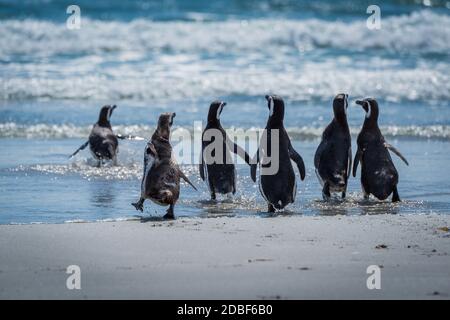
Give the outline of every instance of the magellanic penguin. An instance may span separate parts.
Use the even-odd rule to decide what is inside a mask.
[[[291,159],[296,163],[300,173],[301,181],[305,179],[305,166],[302,158],[294,149],[283,124],[284,116],[284,103],[281,97],[274,95],[267,95],[266,98],[268,102],[269,116],[264,133],[266,139],[262,138],[256,155],[256,162],[260,164],[260,170],[259,187],[262,195],[268,204],[268,211],[282,210],[287,205],[295,201],[297,188],[295,174],[291,163]],[[251,176],[254,182],[256,180],[256,167],[251,167]],[[278,141],[274,141],[274,146],[278,146],[278,152],[272,149],[272,142],[278,135]],[[277,168],[274,173],[271,168]]]
[[[141,193],[139,201],[132,204],[137,210],[143,211],[143,206],[145,199],[149,199],[155,203],[162,206],[169,206],[164,219],[174,219],[174,207],[179,197],[180,191],[180,177],[188,183],[196,190],[195,186],[191,183],[178,166],[172,154],[172,147],[169,140],[170,136],[170,130],[176,113],[164,113],[160,115],[157,128],[147,145],[144,154],[144,171],[141,186]]]
[[[345,198],[348,180],[351,171],[352,165],[351,136],[347,120],[348,94],[339,94],[334,98],[333,105],[334,118],[324,131],[322,136],[322,140],[317,149],[314,158],[315,172],[323,188],[322,193],[324,200],[328,200],[331,196],[331,192],[341,192],[342,198]]]
[[[111,116],[114,110],[117,106],[106,105],[101,108],[98,120],[94,125],[87,141],[76,150],[70,157],[70,158],[76,155],[80,151],[86,148],[88,145],[92,155],[98,162],[99,167],[103,164],[104,160],[112,160],[114,165],[117,165],[118,139],[129,139],[142,140],[142,138],[135,136],[123,136],[119,134],[117,135],[113,132],[110,121]]]
[[[220,116],[226,103],[221,101],[213,101],[210,106],[207,120],[207,124],[202,134],[202,151],[200,156],[199,171],[202,180],[206,180],[211,196],[211,200],[216,200],[216,193],[223,194],[235,194],[236,190],[236,169],[231,157],[230,151],[237,154],[245,160],[251,167],[249,155],[239,146],[230,139],[221,125]],[[208,150],[208,146],[212,146],[211,150]],[[215,158],[220,156],[220,160]],[[217,137],[218,141],[215,140]]]
[[[357,167],[359,162],[361,162],[361,183],[365,200],[372,194],[377,198],[381,200],[385,199],[392,193],[392,202],[398,202],[400,199],[397,188],[399,177],[388,150],[392,151],[404,161],[408,165],[407,161],[399,151],[391,145],[386,142],[378,126],[378,122],[379,110],[377,100],[370,98],[362,100],[357,100],[356,103],[362,106],[366,113],[365,120],[362,129],[357,138],[358,149],[354,159],[353,176],[356,176]]]

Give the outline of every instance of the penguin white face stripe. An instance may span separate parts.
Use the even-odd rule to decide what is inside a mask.
[[[370,118],[371,114],[371,105],[369,101],[366,101],[368,105],[368,112],[366,114],[366,118]]]
[[[349,96],[345,95],[344,100],[344,109],[345,115],[347,115],[348,101],[348,97]]]
[[[216,118],[219,119],[220,119],[220,115],[222,111],[223,107],[223,102],[222,102],[217,110]]]
[[[274,112],[274,102],[272,97],[269,97],[269,102],[270,114],[268,115],[272,116]]]

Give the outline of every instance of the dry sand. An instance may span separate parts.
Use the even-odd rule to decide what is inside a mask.
[[[355,299],[406,298],[444,299],[450,298],[450,234],[445,227],[450,227],[450,215],[426,215],[329,216],[323,217],[302,216],[267,218],[227,218],[191,219],[181,218],[173,222],[157,221],[141,221],[90,223],[73,223],[54,225],[0,225],[0,298],[63,299],[121,298],[156,299],[313,299]],[[67,290],[66,285],[66,267],[77,264],[81,269],[81,290]],[[365,284],[369,275],[365,272],[369,265],[379,265],[381,269],[381,290],[369,290]]]

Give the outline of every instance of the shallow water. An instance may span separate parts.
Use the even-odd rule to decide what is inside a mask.
[[[117,133],[150,136],[160,112],[176,111],[175,128],[186,128],[192,133],[205,121],[209,103],[216,98],[228,101],[222,116],[223,127],[245,129],[264,128],[268,113],[264,95],[271,92],[281,95],[287,104],[285,124],[297,150],[304,158],[307,169],[307,180],[298,183],[297,201],[282,214],[354,214],[450,212],[449,154],[450,148],[450,13],[447,1],[435,1],[427,7],[412,1],[384,1],[382,5],[382,30],[373,31],[366,28],[368,2],[334,1],[212,1],[129,2],[125,6],[122,1],[78,1],[82,11],[81,30],[67,30],[65,23],[68,15],[57,1],[12,1],[0,0],[0,203],[0,223],[87,221],[134,218],[137,213],[130,204],[138,198],[145,141],[120,141],[119,167],[95,168],[86,150],[70,161],[67,156],[85,141],[102,104],[118,104],[111,121]],[[339,92],[348,92],[351,101],[361,97],[372,96],[378,99],[380,106],[380,126],[387,139],[401,150],[410,162],[409,168],[393,156],[400,175],[399,192],[404,202],[394,205],[387,202],[363,201],[358,178],[351,178],[347,201],[321,202],[321,189],[313,170],[313,156],[323,129],[330,120],[332,97]],[[181,198],[176,209],[177,216],[255,215],[266,217],[266,206],[245,165],[238,165],[238,192],[232,201],[210,203],[206,187],[199,177],[196,166],[182,166],[199,189],[198,193],[183,183]],[[365,117],[362,109],[351,102],[348,115],[354,139]],[[165,209],[147,202],[145,215],[162,216]],[[193,159],[197,159],[197,150],[191,150]]]
[[[68,160],[67,155],[78,145],[82,143],[81,139],[34,140],[14,138],[16,139],[0,139],[0,149],[7,151],[1,154],[0,185],[0,223],[58,222],[71,221],[90,221],[116,219],[131,219],[142,216],[129,204],[138,199],[142,168],[141,155],[145,142],[137,141],[128,141],[121,144],[120,165],[116,167],[108,166],[98,169],[89,159],[87,150],[73,160]],[[282,214],[328,215],[335,214],[425,213],[449,213],[450,183],[445,174],[450,168],[448,157],[450,141],[432,140],[400,139],[390,141],[403,151],[410,162],[410,167],[395,159],[400,176],[399,191],[403,201],[400,205],[373,200],[363,201],[358,177],[350,179],[348,199],[343,202],[337,199],[329,204],[321,201],[321,188],[313,170],[313,157],[318,141],[295,141],[294,146],[304,157],[307,170],[307,178],[302,183],[298,178],[298,191],[296,203],[290,206]],[[176,208],[177,216],[193,216],[212,217],[224,215],[231,216],[255,215],[265,217],[266,206],[256,184],[250,180],[248,166],[238,164],[238,176],[237,193],[232,201],[222,197],[218,203],[211,203],[206,185],[200,179],[196,166],[183,166],[183,170],[198,188],[198,193],[186,184],[182,184],[182,196]],[[165,209],[147,201],[144,215],[161,216]]]

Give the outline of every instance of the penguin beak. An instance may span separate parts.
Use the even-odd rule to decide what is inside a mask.
[[[362,106],[364,105],[364,101],[362,100],[356,100],[355,103]]]
[[[270,95],[266,95],[265,98],[268,102],[272,97]]]

